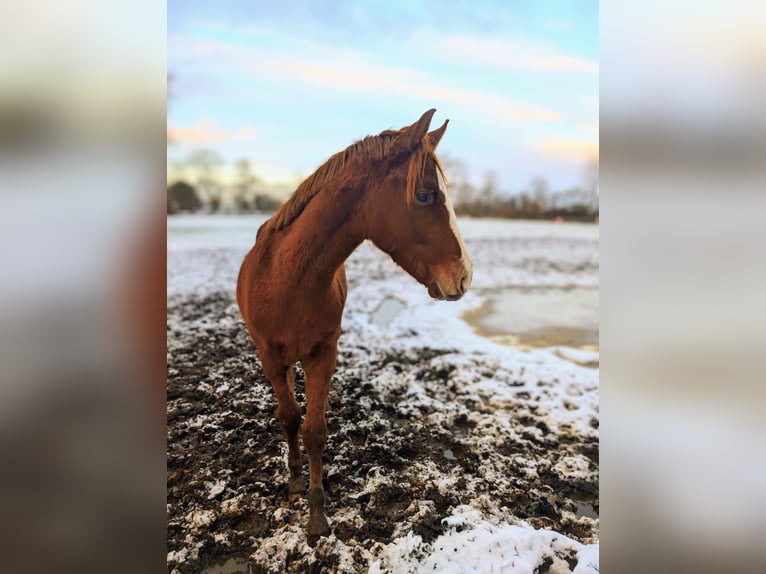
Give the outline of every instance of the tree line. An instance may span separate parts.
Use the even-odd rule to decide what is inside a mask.
[[[485,174],[484,180],[480,186],[475,186],[468,177],[465,163],[460,159],[444,156],[441,160],[449,185],[449,192],[457,215],[476,217],[488,217],[518,219],[557,219],[588,222],[598,221],[599,209],[599,183],[598,160],[592,160],[585,163],[582,169],[582,180],[579,184],[563,190],[553,190],[546,178],[538,176],[532,179],[527,186],[515,193],[508,193],[501,190],[495,173],[491,171]]]
[[[168,186],[167,195],[167,214],[203,211],[210,213],[225,212],[243,213],[252,212],[274,212],[281,206],[284,188],[267,184],[255,174],[250,160],[242,158],[235,162],[232,176],[226,184],[223,177],[224,160],[217,151],[206,149],[194,150],[184,161],[174,165],[178,179]]]
[[[545,177],[535,177],[522,189],[515,193],[501,191],[495,172],[488,172],[480,186],[475,186],[469,178],[465,163],[458,158],[442,157],[441,161],[449,184],[449,192],[457,215],[476,217],[487,217],[521,219],[552,219],[589,222],[598,221],[599,205],[598,160],[592,160],[583,165],[581,184],[562,190],[553,190]],[[233,174],[227,183],[223,182],[222,171],[224,163],[220,155],[212,150],[202,149],[193,151],[184,162],[175,166],[180,178],[168,186],[167,203],[168,214],[203,211],[213,213],[224,211],[230,213],[275,212],[289,194],[300,182],[296,180],[291,190],[289,183],[280,187],[267,184],[255,174],[251,162],[244,157],[234,164]]]

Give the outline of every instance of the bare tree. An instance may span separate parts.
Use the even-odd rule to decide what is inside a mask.
[[[479,191],[479,198],[482,203],[488,205],[493,203],[498,197],[497,174],[493,171],[488,171],[485,175],[484,183],[483,184]]]
[[[188,166],[186,162],[182,161],[175,161],[169,164],[172,169],[175,179],[182,180],[189,179]]]
[[[234,201],[239,211],[245,211],[257,206],[253,205],[257,192],[256,188],[259,186],[260,182],[259,178],[253,172],[251,163],[248,159],[243,157],[238,160],[235,164],[236,180],[233,188],[234,194]]]
[[[541,212],[545,211],[549,207],[551,202],[550,191],[550,186],[546,178],[537,175],[531,182],[530,186],[532,199]]]
[[[223,186],[220,179],[220,170],[223,164],[223,159],[217,151],[205,148],[200,148],[191,152],[187,159],[187,163],[196,173],[196,187],[204,193],[213,212],[218,211],[223,193]]]
[[[583,171],[584,188],[589,197],[589,206],[594,212],[598,211],[599,201],[599,162],[598,158],[592,158],[586,162]]]
[[[445,154],[440,157],[440,162],[444,170],[445,176],[448,181],[449,191],[453,204],[458,212],[460,207],[470,204],[476,200],[476,190],[470,182],[468,177],[467,166],[463,160]]]

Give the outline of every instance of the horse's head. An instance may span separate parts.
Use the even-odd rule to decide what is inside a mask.
[[[390,152],[378,166],[380,177],[368,190],[367,196],[369,209],[367,220],[368,236],[375,244],[390,255],[396,263],[426,287],[430,296],[436,299],[457,300],[468,290],[472,279],[472,266],[457,226],[454,211],[446,191],[446,184],[435,150],[446,130],[448,120],[439,128],[429,133],[430,122],[435,110],[431,109],[412,125],[397,131],[386,131],[380,134],[380,138],[390,138]]]

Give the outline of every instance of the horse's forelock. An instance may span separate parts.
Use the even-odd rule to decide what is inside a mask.
[[[417,192],[417,183],[425,175],[425,168],[429,159],[433,162],[437,173],[437,180],[440,176],[446,185],[447,180],[442,167],[435,153],[435,151],[427,134],[413,152],[409,160],[406,187],[406,200],[408,205],[412,205],[415,200],[415,196]],[[443,191],[446,191],[446,187]]]

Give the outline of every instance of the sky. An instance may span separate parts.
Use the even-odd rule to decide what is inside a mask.
[[[500,191],[517,192],[538,176],[545,177],[556,190],[581,184],[586,161],[598,157],[598,2],[592,1],[463,1],[447,2],[402,0],[342,2],[325,0],[278,2],[243,0],[216,1],[170,0],[168,4],[168,71],[172,76],[168,103],[169,180],[177,175],[174,166],[197,148],[215,148],[230,165],[242,157],[250,160],[257,175],[268,182],[295,181],[308,176],[331,155],[365,136],[411,124],[430,108],[437,108],[432,127],[451,121],[437,153],[464,161],[471,181],[480,186],[489,171],[495,172]]]

